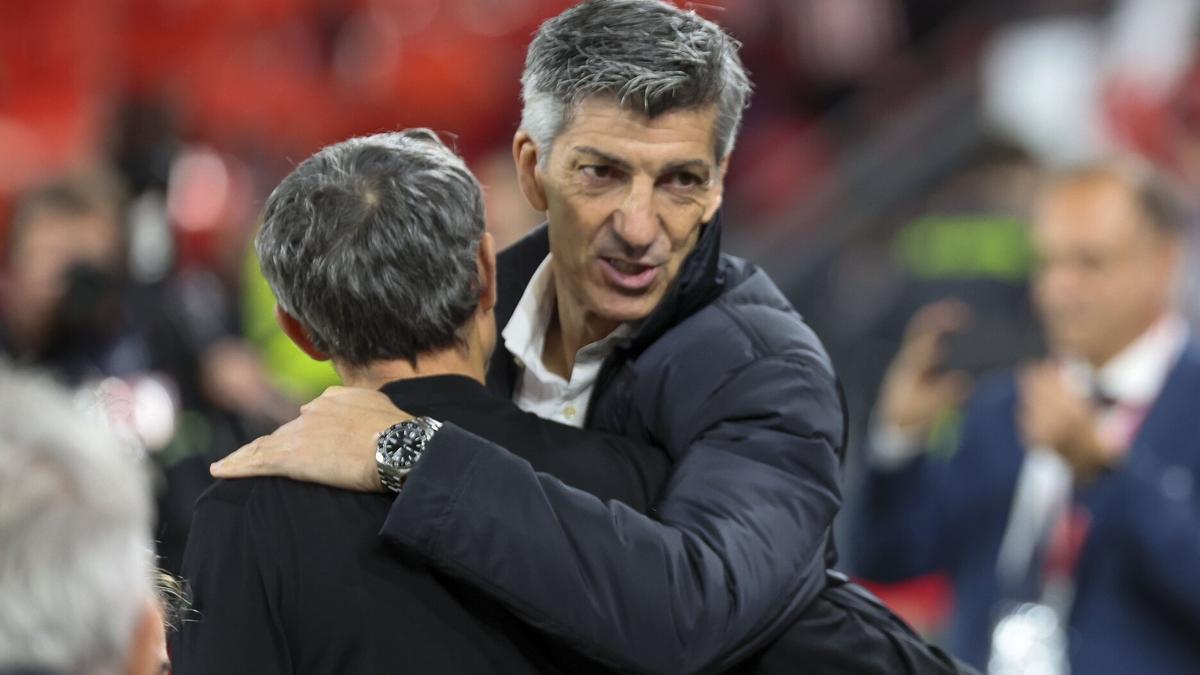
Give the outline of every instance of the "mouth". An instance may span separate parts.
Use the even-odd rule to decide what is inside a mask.
[[[601,257],[599,261],[602,272],[606,280],[612,285],[622,290],[633,292],[639,292],[644,291],[652,285],[658,276],[661,266],[636,263],[613,258]]]

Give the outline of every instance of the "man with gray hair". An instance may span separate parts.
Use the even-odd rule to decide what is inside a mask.
[[[490,236],[484,232],[481,190],[461,160],[426,129],[356,138],[324,149],[297,167],[270,195],[256,245],[264,274],[278,299],[277,319],[292,340],[315,359],[330,359],[346,384],[380,391],[389,409],[395,404],[521,450],[521,459],[598,498],[617,500],[643,513],[666,474],[668,459],[625,440],[543,421],[484,389],[485,369],[495,342],[495,259]],[[586,669],[580,658],[553,645],[477,591],[438,576],[421,561],[395,551],[378,539],[393,501],[387,495],[354,493],[280,479],[220,481],[199,500],[183,565],[199,619],[184,625],[175,646],[175,670],[179,674],[386,673],[400,666],[421,673],[514,673]],[[407,437],[401,428],[385,436],[398,453]]]
[[[761,269],[720,252],[719,216],[724,176],[750,88],[733,39],[711,22],[666,3],[647,0],[589,0],[544,23],[530,47],[522,80],[525,109],[512,145],[520,186],[531,206],[547,213],[547,224],[500,256],[495,322],[504,344],[491,356],[489,388],[544,418],[642,441],[646,453],[665,448],[675,469],[649,515],[575,491],[516,457],[519,446],[488,443],[438,419],[401,412],[376,392],[338,389],[309,404],[299,419],[215,465],[216,476],[283,475],[357,490],[398,492],[382,531],[383,539],[474,585],[534,625],[607,666],[644,672],[683,673],[727,668],[761,651],[804,614],[810,621],[788,632],[790,652],[750,667],[837,667],[846,672],[939,672],[946,664],[882,607],[827,570],[835,558],[829,532],[840,504],[839,449],[844,444],[844,413],[831,363],[819,341]],[[409,449],[396,455],[382,431],[397,423]],[[353,326],[357,330],[404,330],[401,324]],[[819,600],[822,614],[805,614]]]
[[[88,675],[155,675],[167,671],[161,616],[151,579],[150,498],[146,477],[130,450],[118,444],[103,428],[86,423],[72,407],[68,396],[43,379],[0,366],[0,674],[49,673]]]

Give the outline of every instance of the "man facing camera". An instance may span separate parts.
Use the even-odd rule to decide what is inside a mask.
[[[437,428],[417,422],[412,431],[426,446],[419,458],[406,454],[404,486],[385,477],[393,467],[378,461],[377,433],[424,416],[369,390],[336,391],[309,404],[298,420],[215,465],[214,476],[282,475],[348,489],[398,492],[380,537],[504,604],[524,621],[605,665],[628,671],[664,673],[710,672],[740,664],[760,672],[843,672],[932,673],[955,667],[860,590],[827,568],[835,562],[830,529],[840,503],[839,456],[845,425],[832,365],[820,342],[762,270],[720,251],[723,180],[750,88],[735,41],[709,20],[661,1],[589,0],[544,23],[529,48],[522,80],[524,108],[512,148],[521,190],[532,207],[547,214],[547,224],[500,255],[495,327],[503,338],[488,371],[489,389],[523,409],[572,426],[615,433],[672,458],[672,473],[652,512],[644,515],[569,488],[521,460],[521,446],[484,442],[449,422]],[[400,322],[348,327],[374,336],[405,329]]]
[[[487,392],[482,382],[494,343],[495,259],[490,236],[484,233],[481,189],[462,161],[426,129],[349,140],[326,148],[301,164],[270,196],[256,245],[265,275],[278,299],[278,320],[287,334],[314,359],[331,359],[346,385],[381,390],[390,402],[428,417],[387,430],[380,449],[397,467],[390,479],[404,481],[400,463],[421,456],[420,434],[444,422],[522,450],[522,459],[601,499],[619,500],[618,512],[644,511],[665,476],[667,461],[663,453],[637,451],[625,440],[546,422]],[[278,478],[217,483],[198,503],[184,564],[199,619],[183,626],[174,652],[177,673],[378,673],[387,672],[458,673],[576,671],[585,667],[539,638],[481,593],[434,575],[422,561],[395,550],[378,537],[392,502],[389,496],[353,493]],[[460,468],[464,478],[479,468],[466,462]]]
[[[1149,173],[1121,164],[1095,164],[1055,176],[1041,193],[1034,209],[1032,240],[1039,262],[1032,288],[1051,354],[1047,359],[981,382],[967,405],[955,453],[946,460],[923,453],[920,441],[940,409],[959,396],[958,376],[938,364],[939,343],[964,323],[961,308],[938,304],[919,313],[883,387],[865,496],[860,572],[886,580],[944,571],[952,578],[956,595],[950,646],[960,657],[996,672],[1069,672],[1079,675],[1200,673],[1200,587],[1194,582],[1200,563],[1200,415],[1200,348],[1174,308],[1171,295],[1182,264],[1182,218],[1165,189]]]

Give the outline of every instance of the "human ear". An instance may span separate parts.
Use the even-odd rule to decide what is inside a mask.
[[[525,130],[518,130],[514,136],[512,150],[517,172],[518,182],[523,195],[534,210],[544,212],[548,209],[548,204],[545,191],[541,184],[541,179],[538,174],[539,164],[541,157],[541,149],[531,136]]]
[[[140,612],[134,630],[126,663],[125,671],[126,675],[159,675],[165,671],[164,666],[169,662],[166,644],[165,627],[162,613],[155,601],[148,601]]]
[[[306,328],[293,316],[276,304],[275,315],[278,323],[285,334],[307,355],[317,361],[329,360],[329,355],[318,349],[313,343]]]
[[[730,156],[726,155],[719,163],[717,169],[717,174],[714,178],[713,189],[711,193],[711,200],[705,209],[702,222],[708,223],[714,218],[723,201],[723,182],[724,176],[728,167]]]
[[[492,311],[497,301],[496,260],[494,239],[490,233],[485,232],[481,238],[477,262],[479,278],[481,283],[479,305],[479,311],[485,313]]]

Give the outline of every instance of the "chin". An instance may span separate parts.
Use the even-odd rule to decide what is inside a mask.
[[[623,323],[642,320],[651,314],[661,299],[661,294],[650,294],[633,298],[609,291],[602,294],[593,305],[595,314],[609,320]]]

